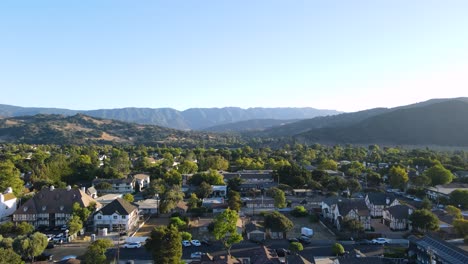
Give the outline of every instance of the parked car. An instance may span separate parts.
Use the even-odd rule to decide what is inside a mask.
[[[135,242],[133,243],[126,243],[122,246],[125,248],[139,248],[141,247],[141,243]]]
[[[413,200],[413,201],[418,202],[422,202],[423,200],[417,197],[416,196]]]
[[[47,246],[46,245],[46,249],[51,249],[55,247],[55,246],[54,242],[49,242]]]
[[[208,246],[211,246],[212,242],[206,239],[202,239],[204,240],[201,240],[201,244]]]
[[[184,240],[183,239],[182,244],[184,247],[188,247],[192,245],[191,244],[190,241],[186,240]]]
[[[66,225],[64,225],[60,227],[61,232],[62,231],[64,231],[68,230],[68,226]]]
[[[301,242],[303,244],[310,244],[311,242],[310,238],[309,238],[306,236],[301,236],[298,238],[299,242]]]
[[[289,238],[288,241],[291,242],[298,242],[300,241],[296,238]]]
[[[201,259],[201,258],[203,254],[202,252],[194,252],[190,254],[191,258],[200,259]]]
[[[368,245],[372,244],[372,241],[365,239],[360,240],[356,241],[356,244],[363,245]]]
[[[385,238],[378,238],[374,239],[370,242],[372,242],[372,244],[377,244],[384,245],[389,243],[389,239]]]
[[[201,244],[199,240],[192,240],[190,241],[192,245],[197,246],[201,246]]]

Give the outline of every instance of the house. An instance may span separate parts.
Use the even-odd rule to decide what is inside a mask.
[[[195,229],[199,232],[202,233],[207,233],[208,231],[208,226],[213,222],[213,218],[196,218],[196,219],[190,222],[190,226]]]
[[[186,202],[182,200],[183,201],[179,201],[176,206],[172,211],[173,212],[180,213],[178,214],[184,215],[186,214],[188,210],[188,206]]]
[[[228,206],[224,198],[220,197],[216,197],[214,198],[204,198],[202,201],[202,207],[204,207],[208,209],[211,209],[213,213],[219,213],[224,211]]]
[[[394,231],[411,230],[411,225],[409,217],[415,209],[407,205],[395,205],[384,209],[383,214],[383,223],[387,226]]]
[[[239,177],[243,180],[240,186],[240,192],[245,195],[251,191],[255,191],[259,190],[266,189],[277,186],[278,184],[274,179],[272,170],[243,170],[236,172],[232,173],[228,172],[220,172],[223,176],[226,183],[233,178]]]
[[[259,242],[266,240],[266,234],[264,228],[257,225],[253,222],[252,222],[245,224],[245,231],[248,240]]]
[[[73,204],[77,203],[82,207],[87,207],[95,203],[97,209],[102,208],[101,204],[96,201],[80,189],[72,189],[70,185],[65,189],[57,189],[52,186],[48,188],[44,188],[35,195],[14,212],[13,217],[13,222],[28,222],[36,228],[40,226],[51,227],[55,227],[62,226],[68,223],[72,213]]]
[[[225,185],[212,185],[212,192],[210,196],[211,197],[224,197],[224,199],[227,195],[227,186]]]
[[[359,221],[366,231],[371,229],[371,217],[370,212],[366,205],[365,201],[362,199],[350,199],[335,197],[330,197],[322,201],[321,205],[322,213],[323,217],[337,227],[338,230],[341,230],[343,223],[346,219],[353,219]]]
[[[265,197],[261,196],[263,197],[259,197],[247,200],[245,203],[246,207],[250,209],[252,209],[253,212],[257,211],[258,213],[261,211],[266,211],[275,209],[275,203],[273,198]]]
[[[16,211],[17,207],[17,197],[15,196],[11,187],[8,187],[4,193],[0,194],[0,220],[6,217],[10,216]]]
[[[92,186],[93,187],[89,187],[87,190],[85,187],[82,187],[82,191],[83,189],[86,193],[87,194],[93,198],[96,199],[98,196],[97,190]]]
[[[149,186],[150,182],[150,176],[146,174],[137,174],[133,176],[135,181],[135,186],[137,190],[137,191],[141,192],[141,191]]]
[[[464,178],[468,177],[468,171],[457,171],[453,173],[455,174],[454,175],[459,178]]]
[[[309,189],[293,189],[292,193],[293,193],[294,196],[304,197],[313,195],[313,190]]]
[[[468,184],[464,183],[449,183],[451,184],[439,185],[432,187],[426,188],[426,193],[428,198],[437,202],[440,198],[449,199],[451,193],[456,190],[459,189],[464,190],[468,190]]]
[[[129,193],[133,193],[135,190],[135,182],[134,178],[128,177],[127,178],[117,179],[94,179],[92,182],[93,187],[101,194],[108,193],[123,193],[121,194]],[[109,188],[103,188],[106,184],[110,184]]]
[[[123,195],[119,193],[117,194],[106,194],[102,196],[95,198],[95,200],[101,204],[103,206],[104,206],[110,203],[116,199],[118,198],[122,198],[123,196]]]
[[[420,238],[414,237],[416,236],[411,236],[408,238],[410,242],[409,253],[408,251],[409,256],[415,258],[415,263],[421,264],[425,263],[436,264],[464,264],[468,263],[468,252],[461,249],[452,244],[440,239],[434,237],[429,235],[425,235],[424,237]]]
[[[137,226],[138,224],[139,214],[137,206],[136,206],[125,200],[121,198],[117,198],[110,203],[103,207],[94,214],[94,226],[96,230],[100,228],[108,228],[109,231],[118,230],[118,231],[129,230]]]
[[[371,216],[374,217],[382,217],[383,215],[383,210],[386,208],[400,204],[398,200],[394,195],[385,193],[380,193],[374,192],[376,193],[368,193],[365,198],[365,200],[366,204],[370,211]]]
[[[345,176],[343,172],[339,171],[331,170],[323,170],[330,176],[336,176],[343,177]]]
[[[137,205],[140,212],[140,214],[150,215],[153,214],[158,213],[159,201],[160,203],[159,199],[144,199],[146,200],[139,201],[135,203]]]

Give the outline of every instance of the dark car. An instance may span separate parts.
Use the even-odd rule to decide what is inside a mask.
[[[51,241],[51,243],[50,241],[46,247],[46,249],[50,249],[55,247],[55,245],[53,241]]]
[[[301,242],[303,244],[310,244],[311,242],[311,241],[308,237],[302,236],[298,238],[299,242]]]
[[[356,244],[363,245],[368,245],[372,244],[372,241],[365,239],[360,240],[356,241]]]
[[[296,238],[289,238],[288,241],[291,242],[298,242],[300,241]]]
[[[200,241],[201,243],[202,244],[207,246],[211,246],[212,242],[206,239],[204,239]]]

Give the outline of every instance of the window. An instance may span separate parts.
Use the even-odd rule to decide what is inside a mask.
[[[126,216],[124,215],[122,215],[122,219],[126,219]]]
[[[114,215],[113,218],[114,219],[118,219],[118,216]]]
[[[102,219],[102,216],[97,216],[97,219],[100,219],[98,220]]]

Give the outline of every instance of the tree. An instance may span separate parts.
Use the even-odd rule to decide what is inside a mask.
[[[184,232],[180,232],[182,239],[183,240],[192,240],[192,234],[188,232],[182,231]]]
[[[407,181],[409,180],[408,175],[405,169],[405,168],[398,166],[392,166],[389,172],[389,179],[390,185],[394,188],[398,188],[403,189]]]
[[[83,223],[80,218],[80,217],[76,215],[72,215],[68,223],[69,227],[69,233],[72,234],[70,235],[75,234],[80,231],[83,227]]]
[[[242,235],[237,232],[237,221],[239,217],[237,212],[228,208],[214,219],[214,225],[213,234],[216,240],[219,240],[227,251],[227,252],[230,257],[230,250],[233,245],[242,241]]]
[[[468,235],[468,220],[462,219],[457,219],[453,221],[453,225],[455,230],[456,230],[458,234],[464,237]]]
[[[17,264],[22,264],[24,263],[21,258],[21,256],[15,253],[12,249],[8,249],[0,248],[0,263]]]
[[[295,254],[296,254],[304,249],[302,244],[298,242],[293,242],[289,244],[289,250]]]
[[[337,164],[334,160],[328,159],[323,159],[318,166],[318,169],[321,170],[337,170]]]
[[[448,205],[445,209],[449,215],[450,215],[456,219],[460,219],[462,218],[462,214],[460,209],[454,206],[450,205]]]
[[[336,243],[332,246],[332,250],[333,254],[337,255],[337,256],[339,255],[343,255],[345,252],[344,248],[341,244],[337,243]]]
[[[367,175],[366,177],[367,183],[373,186],[377,186],[381,184],[382,182],[382,176],[378,173],[373,171],[369,171],[368,173],[367,171]]]
[[[15,234],[20,235],[27,235],[31,234],[34,230],[34,226],[26,222],[19,222],[13,229]]]
[[[164,179],[167,184],[172,185],[181,185],[182,183],[182,176],[177,170],[173,169],[170,170],[164,174]]]
[[[172,226],[167,227],[165,226],[158,226],[152,230],[150,237],[147,241],[145,246],[148,251],[151,251],[153,258],[154,263],[179,264],[182,256],[182,238],[179,232],[176,227]]]
[[[22,236],[16,237],[13,243],[13,247],[14,251],[20,254],[23,258],[27,258],[33,260],[37,256],[41,254],[45,249],[48,243],[47,237],[43,233],[36,232],[28,237],[26,236]]]
[[[122,198],[127,201],[131,203],[132,202],[134,201],[134,196],[132,194],[128,193],[124,194]]]
[[[111,190],[113,188],[111,183],[107,182],[103,182],[105,181],[97,183],[95,187],[97,188],[95,189],[102,190]]]
[[[424,173],[427,177],[431,179],[431,185],[433,186],[450,183],[453,179],[453,174],[448,170],[444,168],[441,164],[438,164],[434,166],[425,171],[425,173]]]
[[[361,185],[357,179],[350,179],[348,180],[347,181],[347,185],[350,192],[350,194],[352,194],[361,190]]]
[[[304,206],[295,206],[293,210],[291,211],[291,215],[295,216],[296,217],[304,217],[308,215],[308,213]]]
[[[194,193],[193,192],[187,202],[187,205],[190,211],[192,209],[198,208],[199,199],[198,198],[196,194]]]
[[[6,190],[10,186],[13,190],[14,194],[17,195],[21,194],[23,189],[24,183],[20,178],[20,172],[10,160],[5,160],[7,161],[1,161],[0,164],[0,190]]]
[[[284,191],[281,190],[281,189],[274,187],[272,188],[270,188],[269,192],[274,199],[274,203],[276,208],[282,208],[286,207],[286,199]]]
[[[113,246],[113,242],[111,240],[107,239],[98,239],[88,246],[88,247],[84,255],[84,262],[87,264],[102,264],[106,263],[106,259],[105,252],[110,248]]]
[[[205,182],[211,185],[224,185],[224,181],[223,177],[218,171],[214,170],[210,170],[207,172],[194,174],[189,180],[189,183],[195,186],[199,186],[202,182]]]
[[[179,217],[172,217],[171,216],[169,225],[171,226],[175,226],[178,230],[183,230],[187,227],[187,223]]]
[[[243,179],[238,176],[237,176],[233,178],[232,178],[227,181],[227,186],[229,190],[229,191],[233,191],[240,192],[240,187],[243,181]]]
[[[183,200],[184,195],[182,191],[181,190],[180,186],[176,185],[175,185],[171,187],[171,188],[167,190],[160,196],[161,200],[159,205],[159,209],[161,213],[165,213],[169,212],[176,207],[176,206],[179,202]]]
[[[229,192],[228,207],[232,210],[239,212],[242,205],[242,203],[241,198],[239,193],[235,191],[231,191]]]
[[[364,227],[362,223],[359,220],[346,218],[345,219],[343,223],[343,226],[354,234],[355,238],[359,233],[364,232]]]
[[[196,163],[192,161],[186,160],[185,160],[179,165],[178,166],[178,171],[182,174],[190,174],[194,173],[198,171],[198,167]]]
[[[422,175],[412,177],[410,180],[412,184],[413,185],[422,188],[427,186],[431,184],[431,179],[425,175],[424,174],[420,174]]]
[[[419,210],[415,210],[411,216],[410,217],[411,222],[412,220],[412,224],[413,228],[417,229],[417,230],[426,232],[429,231],[435,231],[439,229],[439,221],[437,217],[430,211],[425,209],[421,209]]]
[[[229,167],[229,162],[221,156],[212,156],[199,160],[200,168],[201,171],[208,170],[208,169],[219,170],[227,170]]]
[[[455,189],[450,195],[450,201],[453,205],[463,208],[461,209],[465,209],[468,208],[468,190]]]
[[[202,182],[199,186],[197,190],[196,191],[197,197],[203,198],[207,198],[213,191],[213,189],[211,185],[205,182]]]
[[[421,203],[421,209],[431,210],[432,208],[432,202],[426,197],[425,196]]]
[[[283,232],[283,238],[287,232],[291,230],[292,230],[293,226],[294,226],[291,220],[281,213],[276,211],[272,211],[274,212],[266,213],[264,216],[264,224],[265,228],[271,229],[271,230]]]

